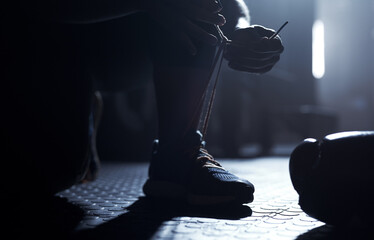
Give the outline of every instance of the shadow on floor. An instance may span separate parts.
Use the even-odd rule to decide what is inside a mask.
[[[84,215],[84,211],[76,205],[71,204],[66,199],[58,197],[43,197],[39,198],[29,195],[31,196],[18,197],[18,199],[9,199],[5,201],[2,198],[2,216],[3,220],[1,224],[1,231],[3,235],[10,239],[33,239],[34,237],[38,239],[68,239],[76,227],[82,219]]]
[[[166,222],[179,217],[199,217],[217,219],[238,220],[252,215],[252,211],[250,207],[243,205],[235,206],[205,207],[195,208],[182,203],[163,201],[162,202],[144,198],[140,198],[127,208],[128,212],[121,215],[92,229],[82,230],[74,233],[74,230],[82,219],[84,212],[77,206],[70,203],[65,199],[57,197],[46,201],[42,201],[34,202],[25,200],[11,203],[3,206],[2,216],[4,221],[0,224],[3,235],[11,239],[19,239],[23,238],[28,239],[35,237],[39,239],[74,239],[78,240],[89,239],[128,239],[147,240],[152,238]],[[350,240],[359,239],[364,240],[374,239],[374,233],[368,228],[339,228],[327,225],[313,229],[298,236],[295,240]],[[173,232],[166,232],[167,236],[172,237]]]
[[[298,240],[353,240],[357,239],[364,240],[374,239],[374,235],[372,230],[370,230],[367,228],[340,228],[332,226],[327,225],[323,225],[325,226],[318,227],[311,230],[307,232],[302,234],[295,239]]]
[[[137,239],[141,240],[150,239],[158,230],[163,223],[177,217],[199,217],[234,220],[246,217],[251,216],[252,212],[251,208],[244,205],[226,207],[193,207],[177,202],[161,202],[145,198],[141,198],[127,209],[130,211],[93,229],[83,230],[75,235],[75,239]]]

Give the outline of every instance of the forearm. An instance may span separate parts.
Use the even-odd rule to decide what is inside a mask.
[[[238,28],[246,28],[250,26],[250,15],[248,7],[243,0],[234,0],[236,1],[239,14],[238,13],[238,18],[237,22],[235,26],[236,30]]]
[[[125,0],[37,0],[35,1],[22,1],[22,6],[27,14],[40,18],[59,22],[80,24],[100,22],[122,17],[128,15],[138,12],[142,10],[142,4],[143,0],[131,0],[133,1]]]
[[[222,28],[226,36],[230,38],[231,34],[236,30],[234,29],[242,28],[246,28],[250,26],[250,16],[248,7],[246,5],[243,0],[221,0],[223,8],[221,12],[223,14],[227,21],[225,25]]]

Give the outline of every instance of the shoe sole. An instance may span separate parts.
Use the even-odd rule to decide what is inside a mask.
[[[224,196],[220,195],[204,195],[189,193],[186,188],[181,185],[165,181],[157,181],[148,179],[143,187],[143,191],[147,197],[169,199],[173,199],[186,201],[188,204],[197,206],[212,205],[237,204],[249,203],[253,201],[253,195],[246,199],[239,199],[235,196],[231,195]]]

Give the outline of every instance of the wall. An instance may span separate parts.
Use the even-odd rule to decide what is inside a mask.
[[[325,25],[326,63],[326,71],[325,76],[317,81],[318,85],[318,89],[317,93],[320,104],[335,109],[339,117],[338,131],[351,130],[374,130],[374,60],[373,56],[374,52],[374,1],[370,0],[330,0],[328,1],[320,0],[316,2],[317,10],[316,17],[323,21]]]
[[[316,82],[312,75],[312,27],[314,20],[314,1],[310,0],[303,1],[293,0],[245,0],[250,9],[251,23],[265,26],[276,30],[286,21],[290,22],[282,31],[280,35],[285,46],[285,50],[276,66],[270,72],[263,75],[257,75],[234,71],[227,68],[223,69],[212,117],[210,127],[209,140],[217,145],[217,156],[239,156],[240,146],[261,144],[261,151],[266,155],[275,144],[301,141],[306,134],[300,132],[304,127],[304,119],[296,119],[297,124],[291,123],[286,119],[292,115],[285,112],[298,111],[302,105],[316,105]]]

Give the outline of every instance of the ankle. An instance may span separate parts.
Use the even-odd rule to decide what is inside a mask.
[[[203,141],[203,137],[200,131],[198,130],[189,130],[191,131],[187,131],[184,135],[180,135],[179,137],[166,138],[165,137],[161,138],[155,140],[154,146],[154,150],[158,150],[160,151],[164,150],[164,149],[168,151],[173,150],[181,151],[186,150],[197,147],[205,147],[205,141]]]

